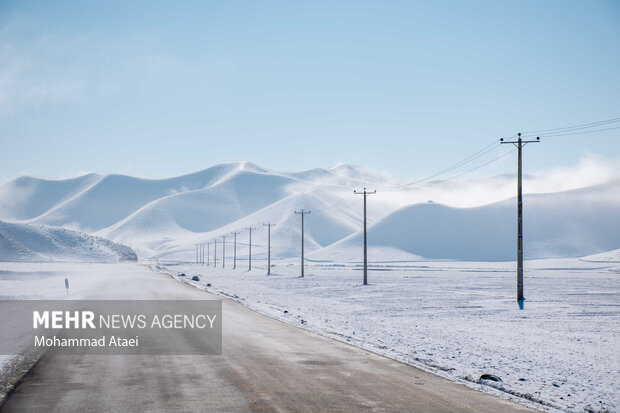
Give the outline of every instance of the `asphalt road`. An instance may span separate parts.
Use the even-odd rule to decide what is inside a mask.
[[[0,412],[137,412],[144,411],[253,412],[523,412],[531,410],[508,401],[474,390],[404,364],[308,332],[258,314],[231,300],[223,300],[223,354],[219,356],[79,356],[45,355],[0,407]],[[193,299],[219,298],[160,274],[150,273],[141,268],[132,279],[111,277],[113,283],[124,283],[122,287],[108,298]],[[153,288],[141,289],[139,294],[130,293],[126,283],[150,283]]]

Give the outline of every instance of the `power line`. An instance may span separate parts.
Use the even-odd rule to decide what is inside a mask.
[[[325,212],[332,209],[337,207],[340,208],[342,207],[338,206],[348,200],[354,196],[354,194],[348,193],[346,196],[328,204],[325,207],[315,210],[315,213]]]
[[[433,178],[444,174],[467,164],[494,150],[499,145],[495,139],[494,142],[459,162],[435,174],[429,176],[425,178],[405,184],[404,186],[409,186],[426,181]]]
[[[613,118],[605,120],[577,125],[550,129],[532,130],[523,132],[523,136],[526,136],[528,134],[536,134],[548,132],[561,131],[566,131],[576,129],[581,129],[595,127],[613,123],[620,122],[620,117],[616,117],[618,118]]]
[[[431,182],[427,183],[427,184],[416,187],[417,188],[421,188],[439,184],[447,182],[465,175],[475,171],[484,167],[496,161],[505,157],[511,153],[515,152],[518,149],[513,149],[491,160],[457,175],[455,175],[445,179]]]
[[[611,130],[620,129],[620,125],[615,127],[606,128],[602,129],[592,130],[578,132],[566,133],[541,134],[538,136],[546,137],[544,138],[551,137],[565,136],[576,135],[587,134],[592,133]],[[523,137],[531,137],[534,135],[527,135]]]
[[[499,143],[494,138],[493,142],[486,146],[460,161],[438,172],[423,178],[404,184],[397,185],[388,187],[378,188],[383,190],[396,189],[404,189],[408,187],[412,187],[420,183],[427,181],[431,179],[445,174],[466,165],[483,156],[491,152],[499,147]]]

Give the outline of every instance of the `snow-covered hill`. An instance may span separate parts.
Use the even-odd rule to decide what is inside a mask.
[[[83,231],[132,246],[144,257],[173,256],[190,260],[193,243],[224,235],[233,230],[242,229],[246,226],[262,226],[263,221],[277,221],[281,223],[274,230],[274,255],[294,254],[293,239],[300,225],[288,223],[295,221],[293,212],[295,208],[314,208],[317,212],[311,217],[315,224],[308,227],[308,249],[313,250],[328,245],[353,232],[359,225],[359,211],[347,211],[330,204],[337,204],[346,196],[351,197],[352,189],[369,182],[379,185],[393,184],[389,177],[361,167],[342,164],[329,168],[318,168],[297,172],[282,172],[270,171],[248,162],[237,162],[217,165],[196,173],[168,179],[150,180],[115,174],[107,175],[93,174],[66,180],[61,180],[21,177],[0,187],[0,219],[16,222],[51,225]],[[398,203],[387,209],[375,204],[375,213],[384,214],[398,207]],[[263,245],[256,245],[256,253],[260,256]],[[321,215],[317,208],[325,210]]]
[[[137,257],[134,251],[127,247],[102,238],[67,229],[45,226],[38,224],[8,223],[0,221],[0,261],[64,261],[97,262],[135,261]]]
[[[415,204],[395,211],[368,229],[368,244],[373,248],[391,248],[430,259],[487,260],[495,261],[515,259],[516,231],[516,203],[515,198],[475,208],[456,208],[434,203]],[[620,209],[620,180],[612,183],[557,193],[528,195],[524,197],[524,214],[525,258],[576,257],[610,250],[620,245],[620,221],[617,216]],[[315,259],[328,259],[345,251],[358,251],[356,262],[361,260],[362,233],[358,232],[309,257]],[[370,260],[381,260],[380,256],[371,254]]]
[[[26,220],[38,217],[49,211],[59,208],[65,203],[89,189],[103,179],[102,175],[93,173],[69,179],[48,179],[23,176],[11,181],[0,187],[0,219],[7,220]]]
[[[271,228],[271,252],[273,258],[282,258],[298,256],[300,252],[301,228],[301,218],[293,212],[302,209],[312,212],[305,216],[305,249],[309,252],[318,250],[339,240],[355,232],[361,225],[361,212],[350,208],[346,209],[337,207],[339,198],[328,191],[317,190],[310,193],[300,193],[291,195],[255,212],[215,229],[202,233],[190,233],[180,234],[174,239],[161,239],[155,235],[142,243],[154,257],[169,259],[188,259],[188,247],[193,251],[193,243],[212,242],[215,238],[220,244],[225,235],[228,252],[232,255],[234,246],[232,232],[241,231],[237,238],[238,256],[243,259],[247,256],[249,240],[249,227],[253,227],[253,256],[259,259],[267,257],[268,230],[263,224],[270,222],[276,225]],[[125,236],[132,237],[132,232],[127,232]],[[116,239],[113,232],[111,238]]]
[[[614,250],[605,252],[597,254],[587,256],[582,258],[584,261],[601,262],[620,263],[620,249],[616,249]]]
[[[266,232],[263,223],[274,222],[272,237],[272,255],[277,258],[295,257],[299,255],[300,219],[293,211],[302,208],[313,211],[306,219],[306,249],[308,259],[338,261],[360,261],[362,198],[352,191],[366,186],[379,192],[368,201],[370,260],[402,261],[422,259],[503,260],[514,259],[515,221],[514,181],[514,176],[507,174],[465,181],[425,182],[419,186],[399,186],[393,178],[366,168],[344,164],[295,172],[272,171],[248,162],[235,162],[216,165],[195,173],[167,179],[145,179],[113,174],[92,174],[61,180],[21,177],[0,187],[0,219],[11,222],[51,225],[86,232],[130,246],[143,258],[194,260],[194,244],[218,240],[234,231],[243,231],[239,236],[240,251],[247,247],[246,227],[256,227],[253,252],[258,259],[266,255]],[[604,184],[567,191],[561,189],[575,187],[554,179],[551,186],[532,176],[525,176],[526,186],[542,193],[525,195],[525,237],[526,257],[577,257],[598,253],[620,247],[618,221],[615,217],[620,203],[620,181],[610,181]],[[29,253],[3,239],[6,248],[27,257]],[[425,202],[433,198],[437,203]]]

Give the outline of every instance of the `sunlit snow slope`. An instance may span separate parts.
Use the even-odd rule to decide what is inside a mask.
[[[131,249],[102,238],[71,230],[34,224],[10,223],[0,221],[0,261],[68,261],[91,262],[112,262],[137,260],[137,256]]]
[[[416,204],[399,209],[369,228],[368,235],[369,245],[376,249],[391,248],[430,259],[487,260],[514,260],[516,253],[516,199],[509,200],[473,208],[456,208],[433,203]],[[548,194],[533,194],[524,197],[524,220],[525,258],[577,257],[617,248],[620,244],[620,220],[618,216],[620,209],[620,181],[609,184],[600,185],[574,190]],[[329,258],[339,251],[360,250],[363,238],[362,232],[358,232],[311,256],[316,259]],[[382,260],[376,255],[370,259]],[[357,261],[362,260],[359,252]]]

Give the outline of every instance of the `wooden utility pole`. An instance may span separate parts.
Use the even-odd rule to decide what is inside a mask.
[[[304,211],[302,208],[301,211],[294,211],[295,214],[301,215],[301,276],[303,279],[304,275],[304,269],[305,265],[304,252],[304,215],[309,214],[312,212],[310,211]]]
[[[217,239],[218,238],[214,239],[214,268],[217,267]]]
[[[354,194],[359,194],[363,195],[363,209],[364,221],[363,226],[364,234],[363,257],[364,262],[363,265],[363,285],[367,285],[367,200],[366,202],[367,195],[376,194],[376,189],[371,192],[367,191],[365,187],[362,191],[354,191]]]
[[[237,243],[236,238],[237,240],[237,234],[239,234],[239,232],[234,231],[234,232],[230,233],[234,235],[234,246],[233,265],[233,269],[236,269],[236,263],[237,253],[236,255],[237,249]]]
[[[271,250],[270,245],[271,231],[271,227],[277,224],[269,222],[268,223],[264,223],[263,225],[268,227],[268,266],[267,275],[270,275],[270,270],[271,266],[270,261],[270,252]]]
[[[251,227],[246,227],[247,230],[249,230],[249,260],[248,271],[251,271],[252,265],[252,231],[256,229],[250,226]]]
[[[522,140],[521,133],[518,133],[518,141],[504,141],[504,138],[500,139],[500,144],[514,144],[518,150],[518,177],[517,200],[517,271],[517,302],[522,303],[524,299],[523,284],[523,213],[522,190],[522,148],[527,144],[540,142],[540,138],[538,136],[536,140],[526,141]]]

